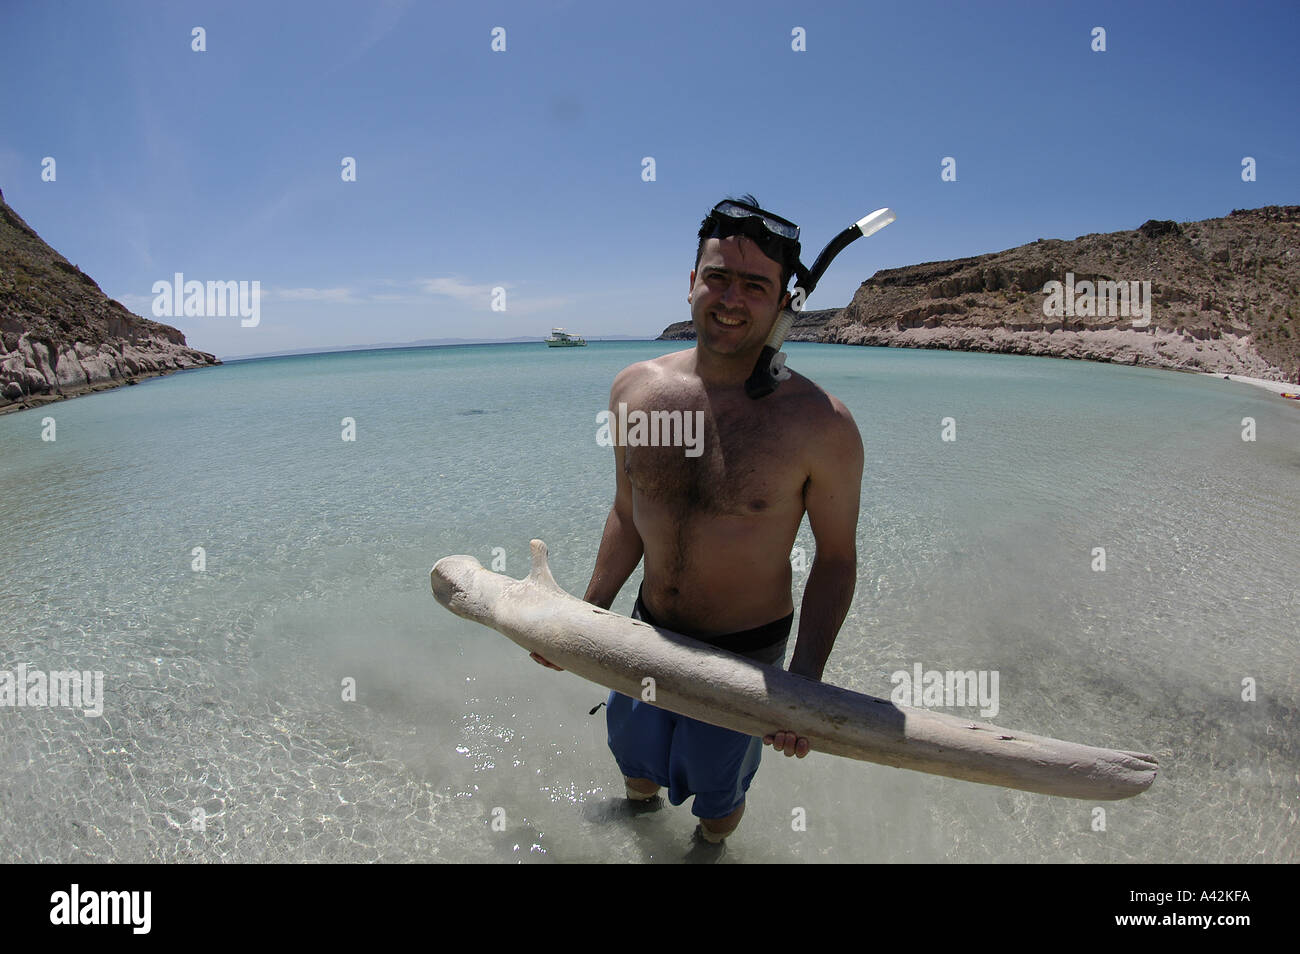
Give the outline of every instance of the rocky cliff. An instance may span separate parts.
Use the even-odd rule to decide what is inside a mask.
[[[802,333],[790,340],[1016,353],[1138,364],[1154,367],[1240,374],[1275,380],[1295,380],[1300,370],[1300,205],[1234,211],[1227,217],[1188,223],[1150,221],[1133,231],[1088,235],[1069,241],[1044,239],[1009,250],[969,258],[882,270],[863,283],[846,309],[815,313],[825,319],[804,322]],[[1120,308],[1117,293],[1101,294],[1106,282],[1123,283],[1134,291],[1129,308]],[[688,322],[670,325],[662,337],[694,337]],[[1136,307],[1139,301],[1150,302],[1145,314]]]
[[[219,364],[215,356],[186,347],[184,334],[172,327],[136,316],[119,303],[107,297],[90,277],[55,251],[8,206],[0,192],[0,413],[97,390],[131,384],[141,379],[183,369]]]

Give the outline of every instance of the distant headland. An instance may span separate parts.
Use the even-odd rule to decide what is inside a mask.
[[[1196,222],[1148,221],[1136,230],[1086,235],[1071,241],[1042,239],[1009,250],[967,258],[881,270],[862,283],[847,308],[804,312],[787,340],[1008,353],[1082,359],[1169,369],[1241,375],[1275,381],[1298,381],[1300,362],[1300,206],[1272,206]],[[691,322],[676,322],[659,336],[665,340],[694,339]]]
[[[176,328],[139,317],[105,295],[93,279],[53,249],[10,208],[0,192],[0,413],[34,406],[93,391],[133,384],[142,379],[185,369],[220,364],[215,356],[187,347],[184,335]]]

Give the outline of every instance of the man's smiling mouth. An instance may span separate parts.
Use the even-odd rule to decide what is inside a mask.
[[[745,323],[743,319],[732,318],[726,317],[714,311],[713,316],[719,323],[729,327],[736,327]]]

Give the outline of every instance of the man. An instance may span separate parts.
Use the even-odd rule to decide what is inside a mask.
[[[796,372],[768,397],[750,400],[743,387],[780,312],[791,300],[785,289],[799,259],[798,227],[760,209],[753,197],[719,203],[701,225],[688,297],[697,338],[696,348],[628,366],[615,378],[610,395],[610,412],[703,411],[703,452],[688,456],[680,446],[615,446],[616,493],[584,600],[607,610],[644,555],[644,578],[633,617],[778,666],[783,661],[793,617],[791,549],[805,511],[816,541],[815,559],[805,587],[798,636],[789,671],[818,681],[853,597],[856,575],[856,534],[863,463],[862,441],[850,413],[839,401]],[[692,795],[702,838],[716,844],[736,829],[762,751],[758,739],[683,717],[612,692],[608,704],[609,744],[622,771],[630,800],[650,800],[666,785],[673,805]],[[791,731],[778,731],[762,740],[787,756],[806,757],[810,743]]]

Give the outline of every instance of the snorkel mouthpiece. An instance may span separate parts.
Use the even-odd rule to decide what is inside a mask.
[[[776,390],[779,381],[790,378],[790,373],[785,367],[786,356],[780,350],[804,303],[835,256],[856,239],[873,234],[894,221],[897,217],[890,208],[882,208],[864,217],[842,231],[820,252],[811,269],[806,269],[799,263],[795,270],[797,284],[792,297],[792,306],[783,310],[777,319],[745,386],[747,396],[752,399],[762,398]]]

